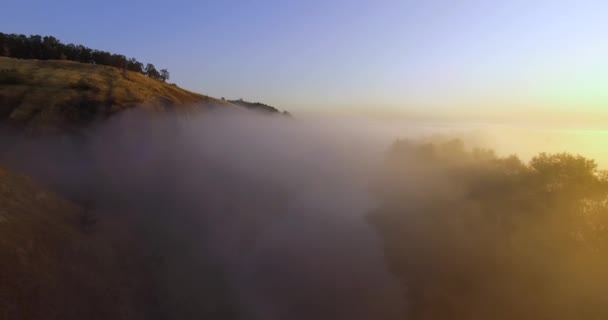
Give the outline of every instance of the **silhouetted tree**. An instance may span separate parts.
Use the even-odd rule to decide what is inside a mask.
[[[144,70],[146,75],[151,78],[155,79],[159,79],[160,77],[160,73],[158,72],[153,64],[148,63],[145,68]]]
[[[169,78],[170,77],[169,73],[167,69],[161,69],[160,72],[160,80],[163,80],[161,81],[166,82]]]
[[[143,64],[135,59],[136,58],[130,58],[127,63],[127,69],[134,72],[143,73]]]

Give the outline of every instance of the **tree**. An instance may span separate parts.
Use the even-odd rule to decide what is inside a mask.
[[[42,45],[42,59],[58,59],[61,57],[61,53],[62,45],[57,39],[51,36],[46,36],[43,38]]]
[[[130,58],[127,63],[127,69],[134,72],[143,73],[143,71],[144,67],[142,63],[138,61],[134,58]]]
[[[144,71],[147,76],[154,79],[158,79],[160,78],[160,74],[156,69],[154,65],[150,63],[148,63],[145,68]]]
[[[169,73],[167,69],[161,69],[160,72],[160,80],[163,80],[161,81],[166,82],[169,78]]]
[[[406,290],[410,319],[546,319],[608,318],[608,310],[603,299],[608,292],[608,214],[608,175],[598,169],[594,160],[566,153],[537,155],[527,165],[514,156],[502,158],[487,150],[467,151],[459,141],[419,145],[410,141],[398,141],[391,149],[382,185],[377,188],[378,208],[367,217],[383,239],[387,259]],[[488,297],[492,297],[492,305],[488,306]]]

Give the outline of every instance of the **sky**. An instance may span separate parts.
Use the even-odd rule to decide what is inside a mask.
[[[94,48],[125,54],[170,70],[172,81],[185,88],[212,96],[263,102],[292,112],[361,113],[383,116],[433,117],[479,119],[542,119],[546,121],[578,121],[600,125],[608,122],[608,1],[516,0],[510,1],[438,0],[416,1],[325,1],[317,0],[295,1],[278,0],[264,1],[198,1],[194,0],[168,1],[45,1],[30,0],[4,2],[0,32],[51,35],[66,43],[78,43]]]

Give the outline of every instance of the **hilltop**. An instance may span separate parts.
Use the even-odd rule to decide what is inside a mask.
[[[85,126],[92,122],[105,119],[116,113],[133,108],[138,108],[154,112],[176,111],[185,112],[194,112],[219,107],[245,108],[254,110],[279,113],[275,108],[260,104],[245,104],[218,99],[192,92],[150,77],[140,73],[108,66],[59,60],[24,60],[12,58],[0,57],[0,124],[24,127],[31,131],[42,132],[63,132]]]
[[[84,125],[97,119],[103,119],[123,110],[137,107],[152,111],[161,111],[174,110],[190,111],[200,107],[226,106],[230,103],[188,91],[138,73],[105,66],[67,61],[47,60],[22,60],[0,57],[0,122],[19,125],[34,129],[46,131],[62,130]]]

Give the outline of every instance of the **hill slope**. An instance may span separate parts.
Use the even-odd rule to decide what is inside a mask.
[[[0,167],[0,260],[0,319],[147,319],[152,311],[149,306],[154,304],[151,285],[140,256],[133,248],[128,229],[108,219],[92,224],[83,219],[84,209],[45,190],[27,178],[12,174]]]
[[[154,111],[163,111],[176,109],[189,112],[201,107],[226,106],[235,106],[228,102],[194,93],[160,81],[155,80],[138,73],[105,66],[67,61],[49,60],[23,60],[0,57],[0,122],[26,127],[30,129],[46,131],[60,131],[89,123],[95,120],[102,119],[123,110],[136,107]]]

